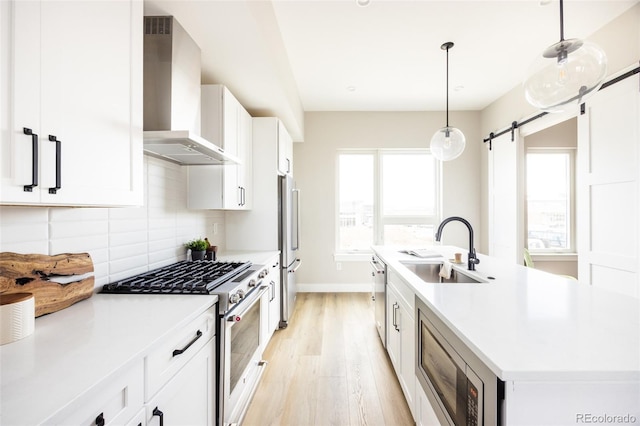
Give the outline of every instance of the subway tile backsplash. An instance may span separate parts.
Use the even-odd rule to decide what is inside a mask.
[[[224,211],[187,210],[187,175],[186,168],[154,158],[145,156],[145,191],[143,207],[107,208],[29,207],[0,206],[0,251],[47,254],[88,252],[93,259],[96,288],[113,281],[187,258],[184,242],[194,238],[208,236],[210,241],[223,249],[224,234],[213,235],[213,223],[219,223],[219,230],[224,230]]]

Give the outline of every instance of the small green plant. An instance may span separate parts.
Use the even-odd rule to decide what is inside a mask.
[[[208,247],[208,242],[203,239],[198,238],[200,239],[195,239],[185,243],[185,247],[192,250],[193,251],[205,251]]]

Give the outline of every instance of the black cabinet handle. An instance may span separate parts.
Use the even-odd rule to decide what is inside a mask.
[[[154,417],[155,416],[158,416],[159,418],[159,426],[163,426],[163,412],[158,409],[158,407],[155,407],[152,413]]]
[[[57,139],[57,137],[53,135],[49,135],[49,141],[56,143],[56,184],[54,188],[49,188],[49,194],[56,194],[57,190],[61,189],[61,141]]]
[[[24,127],[23,129],[23,133],[32,137],[32,183],[29,185],[24,185],[23,190],[26,192],[33,192],[34,187],[38,186],[38,135],[32,132],[32,129]]]
[[[173,357],[174,357],[183,353],[201,337],[202,337],[203,333],[199,330],[198,329],[196,335],[184,348],[180,349],[177,349],[173,351]]]
[[[105,425],[104,414],[105,413],[101,413],[96,417],[95,422],[96,426],[103,426]]]

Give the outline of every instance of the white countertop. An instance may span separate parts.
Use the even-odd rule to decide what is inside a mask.
[[[37,318],[33,334],[21,340],[0,346],[0,425],[34,425],[42,422],[85,392],[123,367],[144,355],[149,349],[171,332],[184,326],[204,312],[217,301],[217,296],[195,295],[118,295],[96,294],[64,310]]]
[[[478,255],[481,262],[476,268],[476,276],[485,279],[489,276],[496,277],[488,283],[476,284],[434,284],[424,282],[398,262],[404,260],[430,262],[438,259],[422,259],[399,252],[396,247],[374,247],[375,252],[409,284],[420,298],[500,379],[507,381],[523,380],[528,381],[554,380],[632,381],[640,382],[640,300],[621,295],[565,278],[515,264],[509,264],[488,256]],[[433,250],[442,253],[444,259],[453,258],[453,252],[463,252],[463,264],[453,266],[474,276],[474,272],[466,271],[467,250],[449,246],[433,246]]]

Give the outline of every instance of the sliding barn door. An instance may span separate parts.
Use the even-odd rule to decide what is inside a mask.
[[[488,189],[489,203],[489,228],[488,239],[489,255],[500,258],[508,262],[523,263],[524,234],[523,226],[524,222],[524,199],[523,144],[516,128],[513,142],[510,132],[493,140],[492,145],[493,149],[489,153],[488,171],[489,175]]]
[[[640,234],[640,190],[639,186],[640,146],[640,87],[638,75],[613,85],[601,91],[586,104],[585,112],[578,117],[578,208],[577,213],[578,235],[578,264],[580,281],[636,297],[640,296],[638,275]]]

